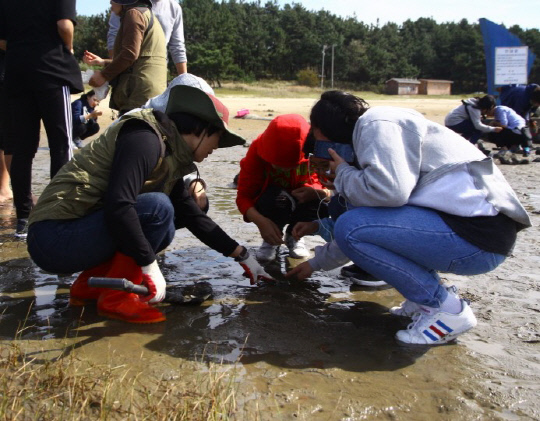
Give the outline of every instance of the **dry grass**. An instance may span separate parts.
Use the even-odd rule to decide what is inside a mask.
[[[217,96],[224,96],[228,95],[254,97],[261,96],[275,98],[316,98],[320,96],[321,90],[316,88],[312,88],[298,85],[292,82],[276,81],[263,81],[254,83],[246,83],[224,82],[220,88],[214,87]]]
[[[191,380],[187,382],[176,379],[152,378],[148,374],[136,373],[126,365],[94,364],[76,357],[74,352],[60,359],[37,360],[35,352],[25,351],[26,342],[17,340],[0,342],[0,420],[176,420],[227,420],[236,412],[236,384],[233,371],[223,370],[220,364],[207,364],[205,370],[190,376]]]
[[[217,96],[263,97],[278,98],[311,98],[316,99],[320,97],[321,93],[332,88],[327,84],[324,88],[301,86],[293,82],[268,80],[249,83],[223,82],[220,88],[214,87]],[[388,95],[368,91],[359,91],[344,89],[366,100],[398,99],[405,96]],[[471,95],[435,95],[431,96],[423,95],[411,95],[406,98],[431,99],[459,99],[468,97]],[[336,86],[335,89],[343,89],[342,87]]]

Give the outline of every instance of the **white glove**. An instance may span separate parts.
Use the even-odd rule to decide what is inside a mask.
[[[253,256],[252,257],[244,246],[242,253],[237,257],[235,259],[243,268],[245,271],[244,276],[249,277],[251,285],[255,284],[259,279],[270,280],[274,280],[264,269]]]
[[[149,291],[149,295],[140,298],[143,301],[147,301],[151,303],[155,303],[163,301],[165,297],[166,286],[166,282],[160,270],[156,260],[149,265],[142,267],[143,279],[142,283],[147,287]]]

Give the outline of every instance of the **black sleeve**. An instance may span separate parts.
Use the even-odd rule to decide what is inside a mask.
[[[239,244],[227,234],[208,216],[201,210],[185,188],[183,179],[180,179],[175,185],[171,193],[170,198],[175,210],[175,225],[177,229],[185,227],[203,243],[226,256],[231,255]]]
[[[134,258],[138,265],[144,266],[153,262],[156,257],[142,230],[138,216],[134,206],[142,186],[157,164],[161,153],[160,141],[156,133],[145,123],[139,120],[125,123],[119,134],[109,180],[109,185],[105,197],[104,208],[105,220],[108,228],[118,247],[119,251]]]
[[[76,0],[57,0],[56,19],[57,21],[63,19],[70,19],[76,25]]]
[[[6,15],[7,11],[4,9],[4,5],[2,1],[0,1],[0,40],[6,40],[7,38],[6,19]]]

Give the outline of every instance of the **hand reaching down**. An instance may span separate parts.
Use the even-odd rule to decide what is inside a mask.
[[[307,261],[300,264],[292,269],[285,275],[287,278],[295,276],[299,280],[303,280],[310,277],[312,275],[313,271],[313,270],[308,261]]]
[[[161,302],[165,298],[166,284],[165,280],[157,263],[157,260],[148,265],[142,267],[143,279],[142,283],[147,287],[149,291],[149,295],[140,298],[143,301],[148,301],[151,303]]]
[[[254,285],[257,281],[261,279],[266,280],[274,280],[248,251],[244,246],[242,253],[237,257],[235,259],[242,267],[245,271],[244,276],[249,277],[251,285]]]

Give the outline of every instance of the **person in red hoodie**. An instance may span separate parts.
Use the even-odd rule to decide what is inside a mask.
[[[284,243],[289,248],[289,256],[293,258],[302,258],[310,256],[302,239],[297,242],[290,233],[297,222],[313,221],[328,215],[326,203],[330,196],[330,192],[322,186],[315,172],[310,172],[309,160],[305,158],[302,149],[311,127],[301,115],[292,114],[279,116],[272,120],[267,129],[252,142],[245,157],[240,161],[240,171],[237,184],[237,196],[236,203],[246,222],[252,222],[256,224],[264,241],[255,256],[264,262],[273,259],[279,246]],[[288,224],[284,239],[283,228]]]

